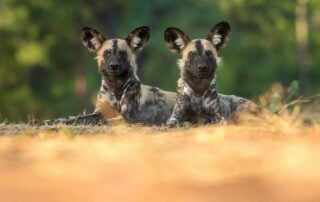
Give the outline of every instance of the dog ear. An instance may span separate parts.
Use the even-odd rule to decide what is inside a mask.
[[[190,41],[189,37],[181,30],[177,28],[173,27],[169,27],[171,28],[167,28],[164,33],[164,38],[169,48],[174,52],[181,53],[181,52],[186,46]]]
[[[87,47],[88,50],[92,52],[97,52],[101,47],[106,39],[96,30],[88,27],[83,27],[81,31],[81,39],[84,46]]]
[[[207,37],[207,41],[208,39],[216,48],[219,51],[226,46],[226,45],[228,41],[230,32],[231,32],[231,28],[228,22],[221,22],[217,24],[212,28]]]
[[[126,40],[130,47],[134,52],[141,51],[146,45],[150,37],[150,28],[146,26],[142,26],[135,29],[131,32],[125,40]]]

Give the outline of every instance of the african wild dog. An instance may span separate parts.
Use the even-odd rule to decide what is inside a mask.
[[[138,122],[146,124],[157,124],[155,125],[165,124],[166,120],[170,117],[172,111],[175,104],[176,94],[172,92],[167,92],[155,87],[146,86],[141,84],[137,74],[136,54],[144,48],[150,36],[150,31],[148,27],[145,26],[137,28],[133,31],[124,39],[107,39],[97,31],[88,27],[84,27],[81,32],[81,39],[84,46],[90,51],[95,53],[99,68],[99,72],[102,79],[100,90],[98,94],[94,113],[86,115],[75,116],[46,121],[35,124],[56,124],[60,123],[67,124],[104,124],[109,121],[123,119],[129,123]]]
[[[84,45],[90,51],[95,53],[99,68],[99,71],[102,78],[102,84],[97,99],[95,114],[101,114],[102,117],[109,118],[110,110],[121,115],[124,120],[131,123],[138,122],[148,124],[165,124],[166,120],[170,117],[172,111],[175,104],[176,94],[172,92],[167,92],[155,87],[146,86],[141,84],[137,74],[136,54],[144,48],[150,36],[150,32],[147,26],[137,28],[133,31],[124,39],[110,39],[108,40],[97,31],[91,28],[86,27],[82,29],[81,38]]]
[[[237,116],[244,111],[253,112],[257,112],[258,108],[254,103],[246,99],[232,95],[228,95],[218,94],[216,88],[216,77],[215,75],[219,61],[218,53],[227,43],[229,34],[231,30],[230,25],[226,22],[221,22],[214,26],[208,35],[206,39],[200,39],[190,40],[188,36],[181,30],[173,27],[166,29],[164,36],[165,40],[172,51],[180,53],[182,58],[177,62],[180,69],[180,77],[178,81],[177,92],[177,102],[171,116],[167,121],[167,126],[177,126],[183,122],[187,122],[203,124],[210,123],[217,123],[224,120],[228,122],[236,121]]]

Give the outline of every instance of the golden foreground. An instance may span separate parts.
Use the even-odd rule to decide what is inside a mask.
[[[62,126],[55,130],[46,128],[37,129],[16,125],[4,125],[0,126],[0,169],[0,202],[7,202],[80,202],[128,202],[161,202],[165,201],[180,202],[200,202],[227,201],[234,202],[281,201],[300,202],[309,201],[320,202],[320,124],[306,127],[286,120],[274,119],[261,124],[252,124],[244,126],[207,126],[191,128],[173,129],[146,127],[135,125],[130,126],[126,125],[107,127],[82,127],[69,128]]]

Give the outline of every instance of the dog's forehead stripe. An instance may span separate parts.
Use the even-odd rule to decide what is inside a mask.
[[[188,56],[188,53],[192,51],[196,51],[200,54],[203,53],[201,54],[205,53],[203,52],[208,50],[212,51],[214,56],[217,57],[217,52],[215,48],[211,42],[205,39],[197,39],[193,40],[187,45],[183,51],[182,55],[182,59],[186,60]]]
[[[112,48],[113,54],[116,54],[118,49],[117,43],[118,45],[118,40],[117,39],[113,39],[112,41],[113,43]]]
[[[110,50],[114,52],[115,50],[116,52],[120,50],[126,51],[128,60],[131,62],[131,66],[135,68],[133,69],[136,69],[135,58],[135,56],[131,50],[126,40],[120,39],[111,39],[105,41],[102,46],[99,50],[96,57],[99,67],[104,61],[104,54],[106,50]]]
[[[195,43],[195,47],[199,55],[203,55],[204,49],[204,48],[200,40],[196,40]]]
[[[105,41],[102,47],[99,51],[98,55],[100,55],[102,56],[106,49],[107,51],[108,49],[113,51],[116,52],[119,50],[123,50],[126,51],[131,57],[131,50],[129,46],[125,40],[121,39],[110,39]]]

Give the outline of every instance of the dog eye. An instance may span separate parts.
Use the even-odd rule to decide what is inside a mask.
[[[213,58],[213,55],[211,51],[206,51],[205,53],[208,58]]]
[[[105,51],[104,54],[106,55],[110,55],[111,54],[111,50],[109,49]]]
[[[119,53],[120,55],[125,56],[126,55],[126,51],[123,50],[119,51]]]
[[[120,50],[118,56],[118,58],[126,58],[127,52],[122,50]]]
[[[188,55],[188,57],[191,59],[193,59],[195,55],[195,52],[191,51],[193,52],[189,52]]]

